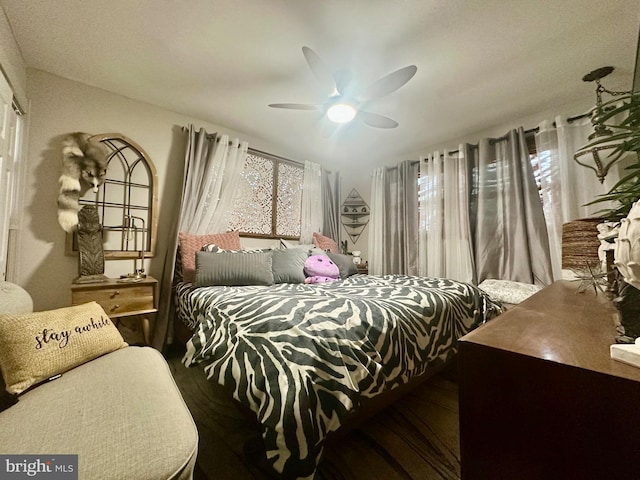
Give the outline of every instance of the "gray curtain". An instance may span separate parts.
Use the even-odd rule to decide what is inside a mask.
[[[524,131],[520,128],[509,132],[506,136],[496,139],[482,139],[477,147],[468,149],[474,156],[475,167],[471,222],[475,229],[475,262],[478,283],[488,279],[499,279],[547,285],[553,280],[546,225],[542,206],[529,157]]]
[[[396,167],[386,168],[384,172],[383,225],[383,239],[382,274],[395,274],[418,275],[418,230],[419,222],[418,189],[419,161],[405,161],[400,163]],[[375,233],[370,231],[370,235]]]
[[[159,286],[159,310],[156,316],[156,321],[153,334],[152,346],[158,350],[163,351],[165,346],[173,340],[173,320],[175,313],[173,302],[173,283],[178,244],[178,238],[179,226],[182,214],[185,194],[185,187],[192,177],[194,172],[189,175],[190,171],[188,158],[193,153],[194,132],[190,127],[188,141],[184,163],[184,168],[182,182],[180,205],[180,215],[173,215],[169,218],[172,224],[170,232],[167,238],[167,248],[165,254],[164,264]]]
[[[172,217],[172,222],[159,289],[159,311],[156,318],[152,345],[160,351],[173,340],[173,323],[174,319],[173,290],[174,276],[178,244],[178,235],[180,231],[195,233],[222,232],[226,230],[226,213],[229,209],[236,191],[235,185],[242,169],[246,155],[248,144],[237,139],[230,141],[227,135],[209,134],[203,129],[196,131],[193,125],[188,126],[188,140],[185,154],[179,215]]]
[[[323,224],[322,231],[324,235],[333,239],[340,245],[341,240],[340,221],[340,203],[341,191],[340,176],[339,172],[332,172],[322,169],[322,180]]]

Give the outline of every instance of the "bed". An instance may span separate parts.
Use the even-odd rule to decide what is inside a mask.
[[[501,306],[476,286],[451,280],[397,275],[375,276],[354,274],[335,282],[318,284],[280,283],[270,285],[204,286],[182,282],[175,284],[177,316],[192,332],[183,361],[186,366],[202,365],[210,380],[225,387],[236,401],[252,411],[260,424],[268,463],[283,478],[313,478],[327,437],[351,419],[369,399],[388,396],[446,364],[457,353],[457,339],[500,313]]]

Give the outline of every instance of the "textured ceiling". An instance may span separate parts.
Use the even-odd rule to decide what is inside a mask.
[[[281,155],[326,163],[381,164],[393,158],[592,95],[595,87],[580,80],[584,74],[605,64],[617,67],[605,85],[625,89],[631,87],[640,20],[639,0],[471,0],[144,0],[0,0],[27,65],[223,126],[282,147]],[[396,119],[400,126],[390,130],[374,129],[356,121],[332,132],[319,112],[272,109],[266,105],[277,102],[318,103],[326,99],[324,90],[306,64],[300,47],[311,46],[331,68],[349,68],[357,85],[367,85],[394,70],[414,63],[419,68],[414,78],[398,91],[370,103],[367,110]]]

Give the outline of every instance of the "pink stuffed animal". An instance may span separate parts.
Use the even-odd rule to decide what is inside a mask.
[[[307,258],[304,264],[304,271],[306,276],[305,280],[305,284],[332,282],[339,279],[339,268],[331,260],[327,255],[312,255]]]

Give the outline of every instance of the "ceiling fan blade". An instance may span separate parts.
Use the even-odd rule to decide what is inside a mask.
[[[314,110],[318,109],[318,105],[307,104],[285,103],[276,103],[274,104],[269,104],[268,107],[279,108],[287,109],[302,110]]]
[[[302,48],[303,54],[311,70],[322,86],[332,90],[335,88],[335,82],[330,70],[322,59],[310,47],[303,46]]]
[[[352,75],[351,71],[345,69],[341,69],[334,72],[332,77],[335,83],[335,88],[338,94],[342,96],[349,93],[347,91],[352,79]]]
[[[395,91],[404,85],[414,76],[417,71],[417,67],[414,64],[395,71],[383,77],[369,86],[363,93],[363,98],[370,99],[385,96]]]
[[[357,115],[363,122],[369,126],[377,128],[383,128],[388,129],[397,127],[399,124],[395,121],[387,117],[369,112],[359,111]]]

